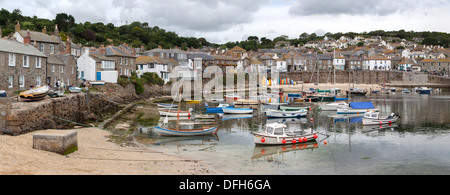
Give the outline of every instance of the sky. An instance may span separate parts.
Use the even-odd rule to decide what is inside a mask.
[[[182,36],[204,37],[210,42],[222,44],[231,41],[240,41],[245,40],[250,36],[266,37],[272,39],[285,34],[290,38],[296,38],[303,33],[322,35],[328,32],[334,33],[341,32],[368,32],[376,30],[436,31],[450,33],[450,0],[429,0],[425,1],[417,0],[290,0],[94,0],[0,0],[1,7],[11,11],[17,8],[21,10],[23,15],[50,19],[54,19],[57,13],[66,13],[74,16],[77,23],[92,22],[112,23],[118,26],[135,21],[148,22],[150,26],[158,26],[169,31],[173,31]]]

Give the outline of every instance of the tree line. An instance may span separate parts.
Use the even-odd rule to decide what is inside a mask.
[[[417,37],[423,38],[422,45],[440,45],[448,49],[450,42],[450,34],[442,32],[418,32],[401,30],[397,31],[387,31],[381,30],[359,33],[352,32],[342,33],[327,33],[323,36],[319,36],[314,33],[309,34],[305,32],[296,37],[291,39],[287,35],[282,35],[273,39],[273,40],[266,37],[250,36],[246,40],[226,43],[221,45],[208,42],[205,38],[183,37],[174,32],[167,31],[157,26],[152,27],[146,22],[143,23],[138,21],[123,25],[117,26],[111,23],[105,24],[100,22],[94,23],[89,22],[77,23],[73,16],[65,13],[60,13],[52,20],[39,18],[35,16],[31,17],[22,15],[21,9],[15,9],[11,12],[3,8],[0,11],[0,26],[2,29],[2,35],[6,36],[14,32],[14,26],[19,20],[21,24],[21,29],[28,29],[34,31],[41,31],[45,26],[49,34],[53,32],[57,23],[61,38],[65,41],[69,37],[76,43],[80,43],[85,46],[118,45],[125,43],[134,47],[139,47],[144,46],[146,50],[157,48],[159,46],[166,49],[177,47],[181,49],[209,47],[228,49],[239,46],[248,51],[253,50],[274,48],[276,43],[280,41],[285,41],[294,46],[301,46],[310,41],[321,40],[326,36],[338,39],[342,36],[346,36],[353,38],[360,36],[367,38],[373,36],[392,37],[396,37],[410,41]]]

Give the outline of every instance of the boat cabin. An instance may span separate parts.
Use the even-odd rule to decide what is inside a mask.
[[[285,128],[288,126],[281,124],[276,123],[274,124],[270,124],[266,125],[265,132],[265,133],[275,135],[279,135],[281,136],[286,135]]]
[[[373,119],[378,119],[380,118],[379,115],[381,113],[377,112],[367,112],[366,114],[365,112],[364,118]],[[394,113],[393,112],[390,116],[386,117],[387,119],[392,118],[394,117]]]

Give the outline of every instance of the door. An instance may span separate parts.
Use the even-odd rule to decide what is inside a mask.
[[[97,80],[97,81],[101,81],[102,80],[101,77],[101,72],[97,72],[97,78],[96,76]]]

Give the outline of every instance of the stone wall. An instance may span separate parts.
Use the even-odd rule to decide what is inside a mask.
[[[3,129],[2,127],[0,134],[6,134],[14,136],[38,130],[51,129],[59,129],[67,127],[70,123],[64,120],[67,120],[82,123],[88,120],[95,117],[95,113],[107,112],[118,105],[110,101],[105,93],[93,93],[87,94],[81,93],[83,94],[69,95],[65,97],[53,99],[48,99],[38,102],[19,102],[13,103],[12,107],[8,114],[5,117],[5,124]]]
[[[403,73],[399,72],[387,71],[336,71],[336,76],[334,76],[334,71],[322,71],[317,74],[317,72],[312,73],[310,72],[304,72],[282,73],[279,75],[283,78],[289,78],[295,81],[302,81],[306,83],[316,83],[319,79],[319,83],[333,83],[335,78],[336,78],[336,83],[353,83],[357,82],[363,84],[375,84],[388,83],[396,81],[403,81]]]

